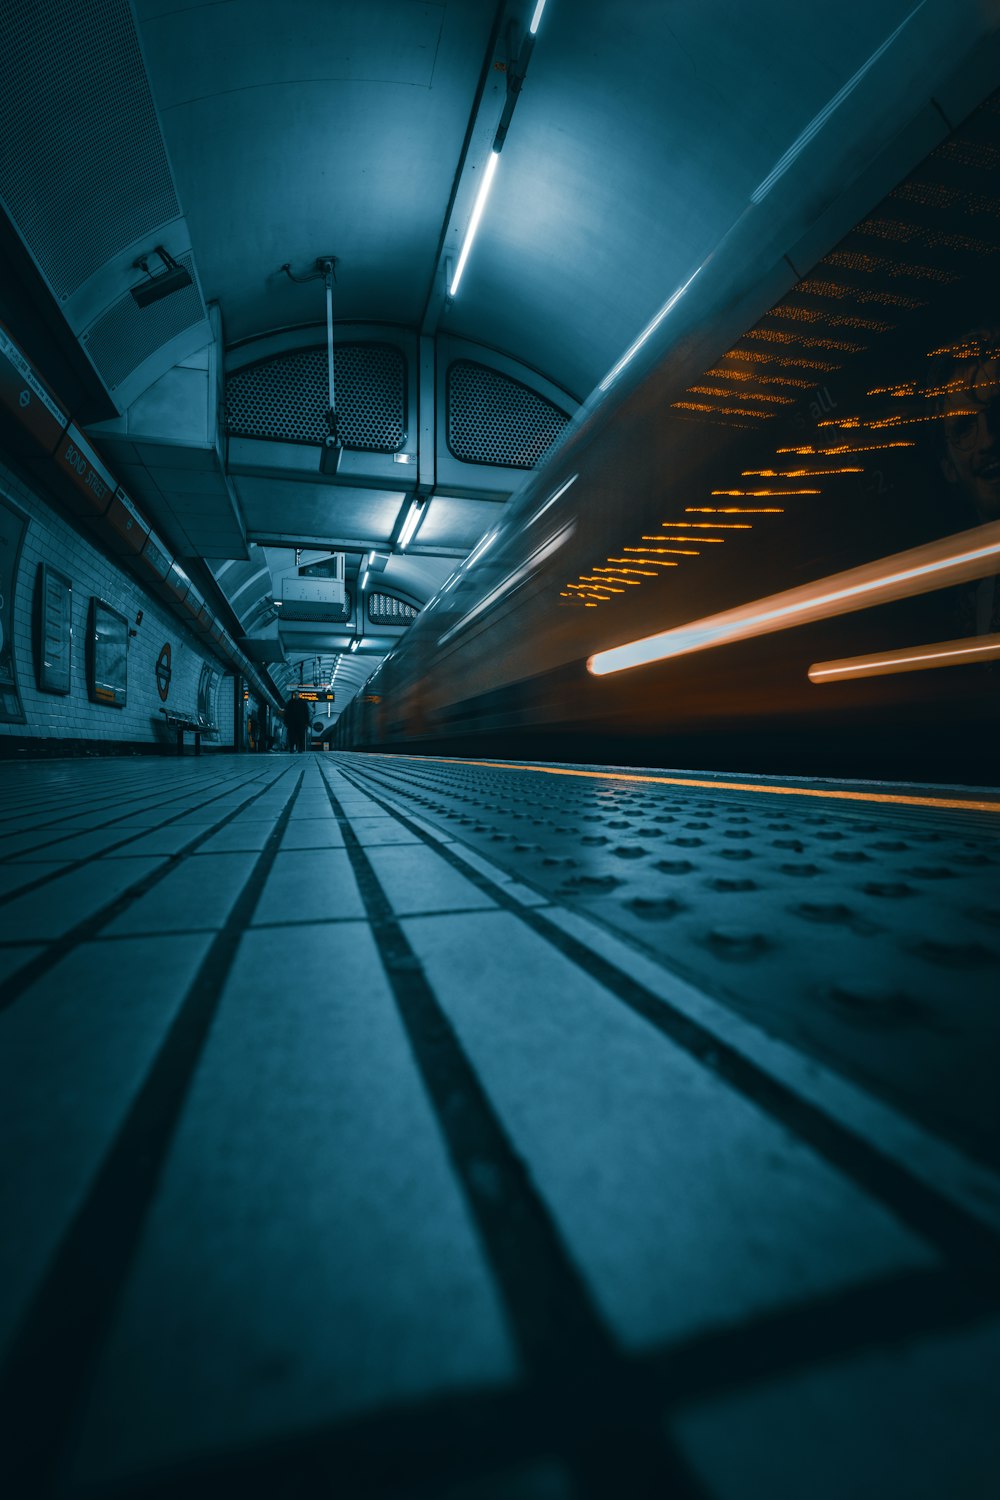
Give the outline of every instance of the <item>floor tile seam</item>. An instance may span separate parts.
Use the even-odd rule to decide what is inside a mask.
[[[772,1381],[783,1380],[891,1349],[904,1355],[919,1341],[956,1335],[996,1322],[1000,1306],[1000,1287],[995,1273],[973,1276],[951,1267],[903,1268],[787,1303],[732,1324],[708,1327],[673,1342],[637,1351],[633,1356],[636,1368],[657,1385],[667,1409],[709,1401]]]
[[[618,964],[557,924],[560,911],[572,916],[571,909],[558,906],[524,907],[505,891],[503,886],[457,858],[446,844],[427,839],[438,854],[539,935],[661,1034],[790,1132],[947,1258],[971,1264],[996,1263],[1000,1237],[995,1227],[917,1176],[911,1167],[885,1154],[841,1119],[767,1069],[749,1053],[627,973]],[[713,1005],[720,1004],[698,986],[674,976]],[[407,826],[409,821],[404,812],[392,811]],[[669,975],[672,971],[660,962],[656,966]],[[626,948],[617,932],[610,933]]]
[[[0,909],[64,876],[96,863],[128,846],[176,824],[180,818],[212,805],[219,797],[210,797],[202,802],[172,815],[160,823],[148,825],[94,854],[69,861],[9,892],[0,894]],[[171,858],[181,858],[195,851],[190,847],[176,852]],[[250,803],[244,801],[233,812],[234,817]],[[221,829],[227,820],[213,826],[213,830]],[[67,837],[80,837],[84,834],[72,834]],[[25,864],[37,863],[25,860]],[[252,781],[243,785],[253,785]],[[196,843],[201,839],[196,835]],[[38,847],[53,847],[49,845]]]
[[[358,841],[327,777],[329,799],[340,823],[362,900],[396,1006],[461,1194],[476,1229],[527,1378],[561,1393],[567,1384],[579,1394],[577,1415],[585,1430],[598,1412],[578,1409],[600,1386],[602,1415],[609,1402],[618,1408],[619,1421],[631,1429],[629,1440],[664,1493],[667,1474],[676,1475],[680,1462],[636,1392],[623,1402],[617,1373],[624,1369],[619,1350],[529,1170],[515,1150],[502,1121],[421,967],[363,846]],[[562,1456],[572,1463],[573,1439],[566,1431]],[[490,1186],[484,1186],[484,1163],[492,1167]],[[695,1500],[695,1488],[683,1490]]]
[[[65,1228],[46,1275],[18,1327],[0,1374],[0,1403],[16,1416],[11,1430],[19,1438],[15,1461],[32,1492],[50,1493],[89,1387],[89,1378],[106,1343],[202,1052],[226,988],[239,945],[272,867],[302,778],[298,775],[265,849],[261,851],[223,929],[215,935],[121,1121],[83,1200]],[[9,1493],[30,1493],[15,1484]]]
[[[267,1500],[277,1493],[313,1494],[317,1474],[338,1475],[346,1486],[362,1474],[367,1490],[396,1494],[401,1486],[425,1494],[486,1481],[552,1454],[551,1429],[539,1418],[539,1394],[526,1382],[515,1389],[476,1385],[390,1405],[327,1423],[319,1422],[286,1442],[243,1446],[216,1456],[207,1472],[203,1456],[196,1455],[165,1478],[152,1477],[141,1485],[141,1500],[216,1500],[221,1495],[239,1495],[249,1500]],[[692,1343],[633,1355],[630,1379],[657,1383],[663,1419],[668,1423],[679,1409],[749,1389],[761,1379],[779,1379],[811,1367],[794,1349],[784,1358],[786,1339],[766,1343],[767,1325],[746,1330],[753,1341],[725,1329]],[[854,1325],[847,1324],[839,1303],[822,1310],[821,1358],[828,1360],[866,1351],[852,1335],[858,1317],[849,1293],[845,1305]],[[893,1298],[894,1288],[866,1287],[862,1311],[869,1311],[877,1331],[889,1325],[879,1343],[905,1343],[905,1334],[896,1334],[894,1317],[882,1315],[885,1297]],[[930,1330],[947,1333],[965,1326],[962,1310],[958,1306],[950,1322],[934,1314],[924,1320]],[[674,1500],[689,1500],[693,1492],[687,1487],[671,1491]],[[902,1291],[914,1301],[924,1288],[916,1284]],[[573,1491],[576,1500],[588,1490]]]
[[[466,1494],[465,1485],[484,1479],[492,1494],[495,1475],[536,1459],[551,1459],[551,1430],[539,1419],[537,1391],[524,1384],[517,1387],[467,1386],[402,1401],[313,1426],[277,1442],[268,1439],[214,1456],[207,1471],[204,1456],[194,1455],[164,1478],[150,1477],[133,1500],[211,1500],[239,1496],[241,1500],[269,1500],[284,1495],[322,1500],[358,1495],[372,1498],[405,1495],[437,1496],[445,1484],[448,1494]]]
[[[119,817],[98,825],[70,830],[59,837],[30,847],[21,853],[34,853],[41,849],[52,847],[57,844],[111,827],[135,815],[136,811],[147,811],[148,807],[168,806],[173,802],[184,800],[180,797],[157,798],[151,797],[145,804],[138,807],[130,803],[128,810]],[[186,811],[191,811],[218,799],[217,795],[195,804]],[[37,831],[58,826],[66,826],[59,820],[53,820],[49,823],[41,825]],[[5,836],[13,837],[17,834],[5,835],[0,831],[0,859],[3,855],[3,840]],[[108,806],[121,806],[121,795],[109,802]],[[220,780],[208,786],[227,786],[235,783]],[[244,781],[235,784],[246,785]],[[151,828],[164,825],[150,825]],[[198,791],[204,791],[204,786]]]
[[[164,927],[116,933],[99,934],[90,941],[112,943],[210,935],[221,931],[225,923],[216,926],[171,928]],[[311,927],[340,927],[346,924],[363,923],[364,918],[346,916],[342,917],[307,918],[278,921],[256,922],[252,918],[247,930],[254,932],[291,929],[296,930]],[[260,851],[246,851],[255,855]]]
[[[120,780],[116,785],[110,786],[100,799],[95,799],[89,795],[91,789],[86,786],[51,788],[52,795],[86,795],[88,806],[99,812],[103,807],[115,807],[121,804],[122,788]],[[163,798],[163,782],[150,782],[148,790],[144,788],[136,795],[134,788],[129,788],[130,801],[151,802],[177,800],[174,796]],[[33,815],[32,807],[25,807],[22,801],[14,818],[23,819]],[[38,800],[38,811],[45,811],[51,808],[52,800],[50,796]],[[12,820],[0,817],[0,840],[8,835],[1,824]],[[59,823],[60,819],[52,819],[45,827],[53,826]],[[176,788],[167,786],[166,791],[172,793]],[[219,781],[227,779],[220,776]]]
[[[121,807],[121,786],[118,782],[117,795],[109,794],[102,807]],[[143,795],[135,799],[139,804],[140,809],[145,802],[151,802],[151,805],[157,805],[156,797],[151,793],[147,796]],[[39,832],[46,828],[54,828],[61,825],[61,819],[53,817],[49,821],[39,826]],[[169,798],[160,798],[160,802],[171,802],[180,801],[180,796],[169,796]],[[31,809],[15,813],[15,817],[26,817],[31,816]],[[0,848],[4,838],[9,837],[9,833],[4,835],[3,828],[0,828]],[[130,805],[129,812],[120,815],[126,817],[135,811],[135,805]],[[90,802],[90,806],[95,811],[103,811],[101,807]],[[220,777],[213,784],[225,784],[226,778]],[[78,799],[80,788],[69,794]],[[88,832],[88,828],[75,829],[75,832]],[[41,804],[51,806],[51,800],[46,804]],[[4,822],[8,819],[0,819],[0,823]],[[96,826],[109,826],[104,823]],[[129,798],[129,802],[133,802],[133,798]],[[118,819],[111,819],[112,823]]]
[[[0,990],[0,1014],[16,1002],[41,977],[80,945],[100,935],[103,928],[156,886],[169,875],[177,871],[195,851],[195,846],[213,836],[245,807],[250,805],[288,773],[284,769],[255,796],[249,798],[225,818],[195,837],[193,845],[172,855],[165,856],[161,864],[124,890],[90,916],[56,939],[37,939],[35,945],[44,944],[44,950],[5,980]],[[31,894],[23,888],[16,895]]]

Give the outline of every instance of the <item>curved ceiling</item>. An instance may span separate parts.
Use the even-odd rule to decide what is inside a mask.
[[[806,12],[793,0],[739,6],[731,0],[547,1],[474,250],[457,297],[441,309],[440,329],[507,351],[583,400],[674,287],[686,279],[727,231],[788,146],[903,22],[924,24],[912,0],[850,0]],[[276,328],[323,320],[322,285],[294,285],[280,267],[306,274],[320,254],[337,255],[337,317],[419,327],[428,313],[452,203],[473,190],[485,156],[476,121],[488,142],[503,100],[504,78],[535,8],[535,1],[297,0],[137,0],[137,14],[152,85],[206,296],[219,304],[230,344]],[[938,6],[964,31],[963,6]]]
[[[219,356],[214,365],[181,340],[153,384],[100,434],[178,552],[201,551],[221,585],[246,575],[223,564],[253,547],[343,546],[355,588],[368,559],[394,589],[419,604],[439,588],[523,477],[514,470],[466,489],[426,475],[416,438],[404,466],[359,473],[349,452],[337,479],[321,481],[314,457],[267,463],[252,444],[220,446],[212,402],[219,366],[258,358],[256,350],[324,343],[325,301],[316,258],[336,256],[335,318],[339,324],[396,329],[419,361],[467,342],[538,374],[538,390],[568,412],[585,399],[663,304],[706,261],[766,184],[810,143],[809,170],[785,177],[803,230],[886,148],[898,150],[901,176],[928,146],[899,144],[918,108],[941,108],[942,86],[998,20],[998,0],[846,0],[805,10],[793,0],[629,0],[281,0],[132,0],[107,0],[84,11],[67,0],[44,0],[37,10],[79,28],[96,16],[112,43],[134,13],[141,50],[126,67],[147,75],[181,213],[171,254],[189,254],[209,312],[198,325]],[[35,60],[81,133],[104,102],[69,86],[68,63],[39,40]],[[127,305],[135,250],[125,234],[115,257],[72,298],[82,328],[112,276]],[[502,152],[457,296],[446,294],[500,126]],[[335,630],[287,646],[285,666],[316,655],[336,661],[344,649]],[[259,581],[243,589],[235,613],[266,613],[276,582],[255,564]],[[177,455],[187,436],[155,427],[184,408],[197,440],[186,468]],[[141,173],[122,188],[111,157],[95,166],[126,200],[142,199]],[[400,538],[413,496],[424,501],[412,553],[404,556]],[[359,642],[352,679],[385,647],[381,640]],[[133,431],[138,406],[162,440],[142,446]],[[38,162],[39,194],[54,190],[53,163]]]

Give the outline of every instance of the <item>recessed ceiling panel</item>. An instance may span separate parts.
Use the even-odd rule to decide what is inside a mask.
[[[388,543],[405,499],[403,495],[311,482],[302,482],[241,475],[233,479],[245,516],[248,532],[263,539],[297,537],[319,542],[336,540],[371,545]]]
[[[446,497],[434,497],[429,503],[426,514],[420,524],[412,544],[415,551],[438,547],[469,550],[499,516],[503,507],[495,503]]]

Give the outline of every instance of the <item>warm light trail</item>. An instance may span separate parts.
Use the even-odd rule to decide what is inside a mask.
[[[741,490],[737,489],[717,490],[711,491],[712,496],[725,497],[783,497],[803,495],[817,495],[823,492],[819,489],[804,489],[798,489],[777,491],[769,489]]]
[[[813,664],[808,671],[809,680],[816,683],[938,668],[1000,658],[1000,634],[978,636]]]
[[[588,671],[600,676],[680,655],[762,635],[996,574],[1000,568],[1000,522],[992,522],[765,598],[592,655],[587,662]]]
[[[1000,800],[995,801],[934,797],[895,793],[881,793],[848,789],[830,789],[676,777],[628,772],[620,772],[452,757],[395,755],[380,756],[394,762],[402,760],[450,765],[461,764],[501,770],[646,784],[656,784],[698,789],[798,796],[869,803],[1000,813]]]
[[[814,477],[858,473],[864,473],[862,466],[851,466],[829,469],[799,469],[788,471],[775,471],[771,469],[765,469],[754,471],[741,471],[742,477],[781,478],[794,477]]]

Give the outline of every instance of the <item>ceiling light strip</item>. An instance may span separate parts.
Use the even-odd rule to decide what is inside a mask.
[[[479,226],[499,159],[499,153],[495,150],[491,150],[479,188],[457,265],[449,289],[449,297],[455,297],[461,281],[472,244]]]

